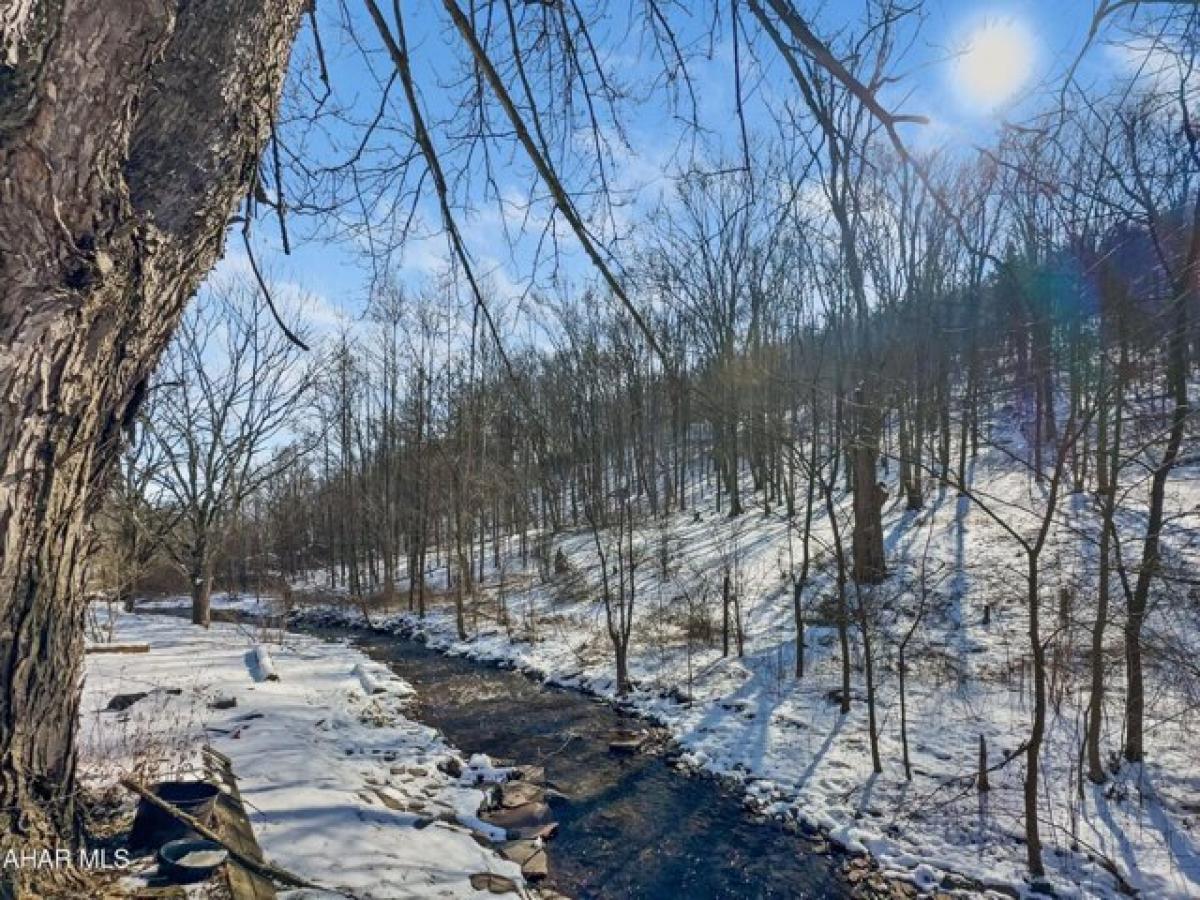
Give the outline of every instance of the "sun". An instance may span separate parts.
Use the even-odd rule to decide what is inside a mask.
[[[1014,20],[993,20],[982,24],[969,33],[954,68],[955,84],[966,104],[990,111],[1011,99],[1027,81],[1032,71],[1034,59],[1034,40],[1024,25]]]

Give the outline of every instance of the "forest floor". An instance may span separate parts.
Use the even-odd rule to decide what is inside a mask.
[[[477,843],[469,831],[490,828],[475,817],[485,794],[474,784],[475,776],[497,777],[485,756],[465,761],[431,729],[404,716],[411,686],[348,645],[219,622],[204,630],[179,617],[121,614],[112,635],[117,642],[149,644],[149,653],[88,655],[81,719],[81,771],[84,783],[97,792],[113,791],[119,777],[131,776],[145,783],[172,778],[204,778],[200,749],[207,743],[230,758],[251,823],[268,861],[317,883],[363,899],[496,896],[473,888],[470,876],[492,872],[523,886],[520,867]],[[253,648],[267,646],[279,680],[263,680]],[[146,694],[121,711],[106,710],[114,695]],[[305,889],[280,894],[298,900],[345,895]],[[375,692],[367,694],[355,667],[365,667]],[[131,890],[145,879],[132,873],[126,879]],[[213,709],[215,704],[233,699],[233,708]]]
[[[852,622],[853,706],[847,715],[839,713],[840,657],[832,615],[831,530],[823,513],[814,524],[814,574],[807,590],[805,676],[795,679],[795,630],[789,573],[799,557],[798,523],[752,500],[744,515],[732,519],[716,510],[711,494],[699,488],[689,511],[648,521],[634,538],[640,557],[630,671],[637,687],[627,702],[671,729],[690,766],[741,779],[750,798],[767,812],[819,828],[844,847],[868,850],[884,870],[928,888],[955,883],[955,872],[1009,895],[1049,888],[1061,896],[1200,896],[1200,718],[1192,681],[1179,668],[1200,659],[1200,604],[1190,594],[1157,596],[1146,627],[1146,644],[1162,657],[1148,672],[1146,763],[1118,765],[1123,709],[1120,627],[1125,611],[1118,596],[1108,628],[1105,752],[1115,771],[1103,786],[1081,777],[1081,741],[1088,690],[1088,649],[1093,618],[1096,519],[1092,497],[1068,494],[1043,556],[1043,629],[1050,653],[1049,719],[1041,763],[1041,830],[1048,878],[1036,884],[1027,877],[1022,801],[1024,746],[1032,714],[1024,555],[1004,530],[970,499],[943,489],[913,513],[895,498],[885,509],[884,527],[891,577],[862,595],[874,644],[883,773],[872,773],[863,659],[857,624]],[[436,596],[425,619],[372,609],[374,628],[418,633],[445,652],[508,662],[540,677],[612,698],[616,693],[593,534],[563,530],[552,542],[569,563],[569,571],[555,575],[506,541],[497,564],[486,547],[484,579],[466,608],[467,640],[459,640],[443,563],[426,578]],[[972,476],[980,497],[1017,529],[1029,528],[1045,488],[1007,462],[1011,447],[980,456]],[[1179,471],[1169,506],[1178,511],[1164,537],[1166,559],[1179,566],[1198,566],[1197,472]],[[726,568],[741,602],[745,652],[721,652],[721,591]],[[363,624],[360,608],[330,600],[329,585],[315,575],[295,587],[351,623]],[[906,708],[911,779],[904,778],[897,648],[908,630]],[[990,792],[975,790],[981,735],[987,745]],[[1134,490],[1125,498],[1123,526],[1134,530],[1142,519]]]

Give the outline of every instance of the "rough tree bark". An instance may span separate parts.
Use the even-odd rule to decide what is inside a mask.
[[[32,0],[0,6],[0,684],[0,831],[32,839],[75,834],[74,778],[89,521],[125,427],[138,409],[145,383],[186,303],[221,252],[227,222],[255,171],[297,26],[302,0],[104,0]]]
[[[206,539],[201,538],[192,550],[191,561],[188,571],[192,602],[191,611],[193,624],[208,628],[211,620],[211,590],[213,577],[211,561]]]

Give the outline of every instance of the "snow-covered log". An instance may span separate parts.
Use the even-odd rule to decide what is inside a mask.
[[[355,665],[350,674],[357,678],[365,694],[369,696],[383,694],[388,694],[401,699],[408,699],[415,695],[415,690],[406,682],[392,675],[384,668],[361,663]]]
[[[387,690],[361,663],[355,665],[351,673],[357,677],[363,690],[368,696],[383,693]]]

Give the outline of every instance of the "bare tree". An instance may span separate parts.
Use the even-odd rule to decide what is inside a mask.
[[[105,530],[112,538],[103,557],[110,569],[108,580],[117,601],[128,611],[134,610],[137,588],[150,565],[177,524],[177,514],[153,503],[154,487],[167,462],[148,424],[154,417],[152,396],[143,406],[141,417],[133,426],[121,454],[108,495],[102,508],[106,524]]]
[[[297,346],[268,318],[251,286],[244,284],[211,287],[199,304],[188,310],[166,355],[156,383],[156,406],[151,428],[165,462],[155,482],[180,518],[170,549],[188,579],[192,600],[192,621],[206,627],[210,621],[209,605],[219,535],[247,499],[296,461],[294,454],[273,457],[267,452],[286,435],[293,416],[304,401],[311,373]]]

